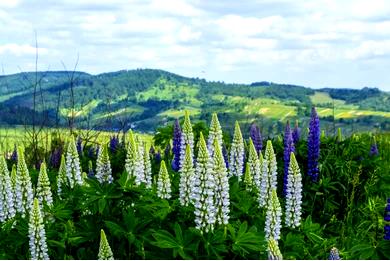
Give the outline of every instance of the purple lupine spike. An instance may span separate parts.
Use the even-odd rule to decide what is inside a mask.
[[[76,146],[77,150],[80,157],[82,156],[83,148],[82,144],[82,140],[80,136],[79,135],[77,139]]]
[[[179,121],[176,119],[174,124],[173,135],[173,146],[172,150],[173,154],[172,165],[171,163],[173,171],[178,171],[180,167],[180,163],[181,137],[181,130]]]
[[[373,141],[371,145],[370,151],[370,155],[372,156],[376,156],[379,155],[378,147],[376,141],[375,137],[373,137]]]
[[[330,251],[330,253],[328,259],[329,260],[341,260],[340,256],[339,255],[339,250],[337,248],[333,247]]]
[[[159,149],[155,156],[156,163],[160,164],[159,163],[161,162],[161,158],[162,159],[160,150]]]
[[[153,145],[151,145],[149,152],[150,156],[153,157],[154,157],[156,152],[155,153],[155,149]]]
[[[387,199],[387,204],[385,209],[384,220],[386,221],[390,221],[390,198]]]
[[[93,178],[95,175],[94,171],[93,170],[93,165],[91,160],[90,162],[89,160],[88,165],[89,170],[87,175],[89,178]]]
[[[287,194],[288,174],[289,167],[290,161],[290,156],[292,152],[295,152],[295,148],[289,121],[287,121],[287,124],[285,129],[284,140],[284,175],[283,194],[285,195]]]
[[[224,143],[222,147],[222,152],[225,163],[227,169],[229,169],[228,154],[228,152]]]
[[[120,143],[119,139],[119,135],[114,135],[110,137],[110,141],[109,146],[111,152],[114,153],[115,153],[118,148],[120,144],[118,143]]]
[[[311,113],[311,117],[309,126],[308,145],[307,143],[308,149],[308,174],[311,178],[314,183],[318,180],[319,172],[318,162],[320,153],[320,123],[318,115],[316,111],[315,107],[313,107]]]
[[[257,152],[258,154],[261,151],[262,147],[262,138],[260,130],[256,124],[254,123],[251,124],[250,132],[250,136]]]
[[[386,224],[384,228],[384,234],[385,232],[384,239],[386,240],[390,240],[390,225],[388,224]]]
[[[165,148],[164,153],[164,158],[167,159],[170,155],[171,150],[171,146],[170,143],[168,143]]]
[[[61,160],[62,150],[61,146],[53,150],[50,156],[50,164],[52,168],[59,168]]]
[[[18,160],[18,157],[16,143],[14,146],[14,150],[11,156],[11,160],[16,161]]]
[[[297,144],[300,139],[301,131],[301,130],[298,125],[298,120],[295,121],[295,126],[293,132],[292,131],[292,136],[294,144]]]
[[[94,158],[96,156],[94,147],[92,146],[90,146],[88,150],[88,157],[90,158]]]

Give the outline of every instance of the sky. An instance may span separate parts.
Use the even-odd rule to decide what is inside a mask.
[[[4,74],[35,70],[35,34],[38,42],[38,70],[54,70],[73,69],[78,56],[79,58],[77,69],[94,74],[125,69],[148,68],[162,69],[185,76],[228,82],[246,83],[261,81],[296,84],[311,87],[345,87],[349,88],[376,87],[390,92],[390,0],[249,0],[245,1],[229,0],[218,1],[206,0],[77,0],[0,0],[0,61]]]

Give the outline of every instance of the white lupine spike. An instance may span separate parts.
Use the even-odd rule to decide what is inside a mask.
[[[144,142],[143,165],[144,163],[144,179],[146,183],[146,188],[151,188],[152,186],[152,171],[151,166],[150,157],[149,153],[147,153],[146,145]]]
[[[259,203],[260,207],[265,207],[271,194],[273,189],[276,189],[277,183],[277,166],[276,157],[273,149],[272,142],[268,139],[262,168],[262,172],[260,189],[259,194]]]
[[[67,179],[71,188],[72,188],[76,185],[80,185],[80,187],[83,183],[79,157],[77,150],[75,141],[73,135],[71,135],[66,155],[66,173]]]
[[[213,155],[214,150],[214,140],[217,139],[219,145],[222,149],[223,139],[223,135],[222,131],[218,118],[217,113],[213,113],[210,125],[208,139],[207,145],[209,152],[210,157],[214,156]]]
[[[251,190],[253,183],[258,189],[259,185],[260,169],[260,164],[257,152],[256,151],[255,147],[251,138],[250,137],[249,144],[249,154],[247,163],[246,167],[246,171],[244,179],[245,184],[247,184],[247,188]]]
[[[28,214],[32,206],[33,202],[33,193],[31,181],[29,173],[24,157],[24,150],[20,147],[18,150],[18,154],[17,171],[15,188],[16,202],[15,206],[16,212],[21,213],[23,218],[27,213]]]
[[[271,237],[277,241],[280,237],[281,224],[281,220],[282,212],[279,200],[277,194],[276,189],[273,189],[270,197],[267,204],[266,218],[265,227],[265,236],[268,241]]]
[[[194,174],[193,159],[190,147],[187,143],[186,148],[185,160],[179,171],[180,175],[180,186],[179,184],[180,192],[179,190],[180,196],[180,202],[182,206],[188,206],[191,202],[191,193],[193,184]]]
[[[136,158],[137,156],[136,167],[137,170],[135,182],[138,186],[139,185],[142,183],[144,183],[146,184],[145,174],[144,157],[144,145],[142,141],[140,140],[138,136],[136,137],[137,149],[137,153]]]
[[[302,194],[302,179],[298,163],[297,162],[294,153],[291,153],[289,167],[288,172],[286,194],[286,203],[285,222],[287,227],[298,227],[301,222],[301,216]]]
[[[29,246],[31,258],[33,260],[49,260],[47,244],[46,239],[46,234],[43,221],[38,199],[36,197],[33,202],[33,206],[30,212],[29,225]]]
[[[99,154],[96,163],[96,174],[95,176],[100,183],[112,183],[113,181],[111,165],[110,160],[108,153],[108,150],[107,145],[103,145],[99,151]]]
[[[15,212],[16,212],[16,185],[17,175],[16,166],[17,165],[13,164],[10,177],[11,183],[12,195],[12,199]]]
[[[100,243],[99,247],[98,260],[114,260],[113,253],[110,247],[105,234],[104,230],[102,228],[101,232]]]
[[[139,153],[137,144],[135,141],[134,136],[132,131],[130,129],[129,136],[129,142],[127,147],[127,151],[125,163],[125,168],[128,175],[127,180],[131,179],[131,178],[135,177],[135,183],[136,185],[140,185],[142,178],[139,178],[138,173],[139,175],[139,170],[138,155]]]
[[[278,243],[275,239],[271,237],[268,241],[268,245],[267,249],[268,253],[268,260],[283,260],[283,257],[281,253],[279,248]]]
[[[6,161],[3,155],[0,158],[0,222],[2,222],[6,220],[15,216],[14,199],[14,194],[10,177]]]
[[[166,165],[164,160],[161,161],[160,169],[157,181],[157,193],[158,197],[165,199],[169,199],[171,196],[171,187],[170,180],[168,172],[166,168]]]
[[[194,148],[194,138],[193,131],[189,115],[189,113],[186,109],[185,114],[184,121],[182,129],[181,137],[180,154],[180,164],[179,168],[181,168],[184,163],[185,159],[185,153],[187,143],[190,147],[192,155],[193,154]]]
[[[51,188],[49,179],[47,173],[46,163],[44,162],[43,162],[40,167],[40,171],[39,173],[37,186],[36,193],[38,200],[40,204],[41,208],[46,204],[48,206],[52,206],[53,202]]]
[[[229,185],[226,166],[223,157],[220,144],[216,138],[214,141],[213,148],[214,154],[212,160],[212,171],[214,178],[215,182],[214,191],[214,201],[216,212],[215,219],[216,217],[216,223],[222,225],[227,225],[229,221],[229,216],[230,210],[229,208],[230,204],[229,191]]]
[[[194,210],[196,228],[200,230],[203,234],[203,231],[207,232],[214,229],[216,211],[214,201],[215,180],[213,176],[211,162],[205,140],[202,133],[200,133],[198,148],[198,156],[196,164],[195,172],[195,176],[193,185],[192,196],[194,202],[195,212]]]
[[[60,196],[62,192],[62,189],[65,184],[68,184],[66,171],[66,167],[65,156],[63,155],[61,155],[61,161],[57,177],[57,194]]]
[[[262,173],[264,160],[263,155],[261,151],[259,151],[258,166],[258,170],[254,175],[254,182],[258,192],[259,194],[260,192],[262,181]]]
[[[243,173],[244,159],[245,150],[244,149],[244,143],[238,121],[236,121],[235,126],[235,128],[233,140],[230,151],[229,170],[229,176],[237,176],[239,181],[240,181]]]

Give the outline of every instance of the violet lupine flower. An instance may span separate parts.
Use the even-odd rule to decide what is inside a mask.
[[[162,158],[161,155],[161,151],[160,153],[159,149],[155,156],[156,163],[160,163]]]
[[[287,193],[288,173],[290,161],[290,156],[292,152],[295,152],[295,148],[289,121],[287,121],[287,124],[285,129],[284,142],[284,175],[283,192],[284,197]]]
[[[390,225],[388,224],[386,224],[384,228],[384,234],[385,232],[384,239],[386,240],[390,240]]]
[[[119,136],[118,135],[114,135],[110,137],[110,141],[109,146],[111,153],[115,153],[118,148],[120,144],[119,140]]]
[[[14,146],[14,150],[11,156],[11,160],[16,161],[18,160],[18,156],[16,144]]]
[[[173,154],[173,157],[171,165],[173,170],[177,172],[180,168],[180,162],[181,142],[181,130],[179,121],[176,119],[174,124],[173,133],[173,146],[172,150]]]
[[[227,169],[229,169],[228,154],[228,152],[226,148],[225,144],[222,144],[222,152],[225,164]]]
[[[90,146],[92,147],[89,147],[88,152],[88,157],[90,158],[94,158],[96,155],[94,147]]]
[[[82,144],[82,140],[80,136],[77,138],[77,142],[76,145],[77,151],[80,157],[82,156],[83,149]]]
[[[340,256],[339,255],[339,250],[335,247],[333,247],[330,251],[330,253],[328,259],[329,260],[341,260]]]
[[[379,155],[378,147],[376,141],[375,137],[373,137],[373,141],[370,149],[370,154],[371,156],[375,156]]]
[[[311,118],[309,127],[308,144],[308,174],[311,178],[313,182],[317,182],[319,173],[318,161],[320,153],[320,123],[318,115],[315,108],[313,106],[311,114]]]
[[[294,144],[297,144],[300,139],[301,131],[301,130],[298,126],[298,120],[295,121],[295,126],[293,132],[292,131],[292,136]]]
[[[250,136],[252,140],[254,145],[257,152],[258,154],[260,150],[261,152],[262,146],[262,138],[260,130],[256,124],[254,123],[252,123],[250,130]]]
[[[384,220],[388,222],[390,221],[390,198],[387,199],[387,204],[385,210]],[[386,240],[390,240],[390,225],[388,224],[386,224],[384,228],[384,234],[385,232],[384,239]]]
[[[62,148],[60,147],[56,148],[52,152],[50,158],[50,165],[54,168],[59,168],[61,160],[62,150]]]

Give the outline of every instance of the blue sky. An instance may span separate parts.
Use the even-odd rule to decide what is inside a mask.
[[[264,80],[282,83],[290,83],[316,87],[354,87],[375,86],[390,92],[390,0],[313,0],[260,0],[246,1],[228,0],[220,1],[198,0],[132,0],[128,1],[114,0],[110,1],[102,0],[8,0],[0,2],[0,60],[5,74],[33,70],[35,65],[34,32],[38,34],[39,54],[39,70],[62,70],[62,61],[68,69],[72,68],[79,53],[78,69],[92,74],[123,69],[146,68],[159,68],[186,76],[197,77],[228,82],[240,82],[247,83]]]

